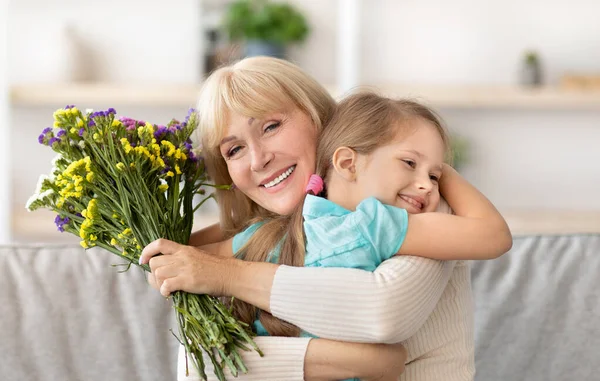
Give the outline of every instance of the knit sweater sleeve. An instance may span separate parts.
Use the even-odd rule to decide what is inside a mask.
[[[336,268],[299,268],[281,265],[275,274],[271,294],[270,304],[272,315],[290,322],[319,337],[345,341],[379,343],[394,343],[404,341],[413,335],[425,322],[435,307],[448,283],[454,265],[453,261],[437,261],[419,257],[403,256],[396,256],[384,262],[373,272],[352,269]]]

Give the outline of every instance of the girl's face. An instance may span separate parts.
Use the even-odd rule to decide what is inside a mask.
[[[357,173],[356,182],[357,191],[356,200],[362,200],[369,197],[375,197],[382,203],[406,209],[411,214],[435,211],[439,203],[440,197],[438,182],[441,176],[445,150],[443,141],[438,131],[431,123],[421,119],[417,119],[412,122],[410,127],[414,128],[414,132],[410,130],[406,133],[406,128],[400,128],[394,139],[390,143],[380,147],[368,155],[359,155],[356,169]]]
[[[315,170],[317,130],[310,117],[297,109],[290,112],[269,114],[262,119],[256,119],[233,113],[229,115],[227,130],[220,144],[220,152],[226,162],[230,176],[238,189],[259,205],[268,210],[281,215],[290,214],[302,199],[310,176]]]

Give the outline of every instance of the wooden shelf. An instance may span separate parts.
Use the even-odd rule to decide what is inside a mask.
[[[514,86],[438,86],[416,85],[382,85],[374,87],[386,95],[396,97],[413,97],[434,107],[457,108],[499,108],[522,109],[562,109],[566,110],[573,109],[579,110],[583,109],[600,110],[600,90],[568,90],[554,87],[529,88]]]
[[[100,104],[106,107],[125,104],[130,105],[155,106],[194,106],[200,86],[188,85],[128,85],[93,83],[82,83],[80,84],[55,84],[16,85],[10,87],[10,99],[12,104],[22,106],[50,106],[59,107],[69,104],[85,105],[90,104]]]
[[[434,107],[445,108],[494,108],[562,110],[600,110],[600,90],[567,90],[556,87],[526,88],[511,86],[476,86],[408,85],[365,85],[358,88],[378,90],[382,94],[397,97],[411,97],[427,103]],[[10,88],[10,100],[13,105],[24,106],[49,106],[58,107],[71,103],[83,105],[90,104],[110,107],[123,104],[145,106],[180,106],[189,107],[194,105],[200,88],[200,85],[131,85],[121,84],[84,83],[63,85],[39,84],[15,85]],[[338,97],[342,95],[334,86],[326,86],[333,96]]]

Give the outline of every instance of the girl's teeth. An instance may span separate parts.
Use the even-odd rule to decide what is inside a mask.
[[[402,199],[411,204],[420,209],[422,208],[422,204],[413,199],[409,197],[402,196]]]
[[[264,185],[265,188],[269,188],[274,186],[278,184],[286,178],[294,171],[295,167],[296,166],[292,166],[285,172],[270,182],[265,184]]]

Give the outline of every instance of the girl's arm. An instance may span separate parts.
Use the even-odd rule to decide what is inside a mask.
[[[487,198],[448,165],[444,165],[444,169],[440,181],[441,192],[456,215],[440,213],[426,213],[409,215],[407,233],[398,254],[416,255],[435,259],[446,260],[475,259],[490,259],[498,257],[512,248],[512,236],[507,224],[502,216]]]
[[[150,263],[162,294],[166,296],[178,290],[201,294],[233,296],[247,302],[320,337],[346,341],[376,343],[398,343],[406,340],[422,326],[433,310],[447,284],[455,263],[451,261],[438,261],[420,257],[397,256],[385,261],[373,272],[342,268],[311,268],[284,266],[261,262],[249,262],[229,257],[213,255],[191,246],[181,245],[171,241],[161,239],[153,242],[144,248],[141,259],[141,263]],[[152,257],[160,252],[165,255]]]
[[[240,352],[249,373],[238,375],[236,379],[243,381],[256,380],[274,381],[291,380],[325,381],[358,378],[365,380],[395,381],[403,371],[407,355],[405,348],[399,345],[363,344],[338,342],[333,340],[290,337],[258,337],[254,339],[265,355],[262,359],[255,351]],[[178,380],[196,381],[201,379],[191,361],[187,362],[188,375],[186,372],[185,349],[181,345],[178,360]],[[216,379],[213,373],[212,362],[205,361],[208,380]],[[229,380],[234,378],[227,369],[225,374]]]

